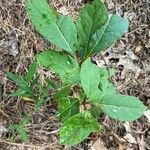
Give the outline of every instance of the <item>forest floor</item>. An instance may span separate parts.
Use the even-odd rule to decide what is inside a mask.
[[[34,29],[29,20],[25,10],[25,4],[26,0],[0,0],[0,150],[89,150],[150,150],[150,111],[148,111],[139,119],[133,122],[120,122],[110,119],[107,115],[102,115],[100,119],[104,130],[97,136],[94,139],[90,137],[79,145],[72,147],[66,147],[59,145],[59,131],[60,123],[55,114],[57,110],[56,106],[52,103],[47,103],[42,107],[38,113],[34,111],[34,104],[30,102],[25,101],[20,98],[14,99],[8,95],[17,88],[16,85],[9,81],[6,77],[5,72],[9,71],[17,73],[21,75],[24,74],[28,67],[34,59],[34,56],[42,50],[51,47],[51,44],[42,38]],[[111,13],[115,13],[129,20],[130,24],[129,31],[123,37],[123,38],[105,52],[100,55],[93,56],[93,60],[97,63],[98,66],[104,65],[103,59],[101,57],[102,55],[109,68],[115,68],[116,74],[113,81],[117,88],[118,92],[138,97],[150,109],[150,29],[150,0],[105,0],[106,6]],[[80,9],[83,5],[90,1],[80,0],[49,0],[49,3],[61,13],[65,15],[77,16]],[[32,118],[25,128],[30,139],[29,145],[24,145],[20,139],[19,135],[10,132],[7,128],[10,124],[18,123],[25,112],[29,112],[32,114]],[[47,73],[43,71],[43,75]]]

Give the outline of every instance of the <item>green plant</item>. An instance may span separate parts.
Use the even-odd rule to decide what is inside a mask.
[[[7,72],[7,74],[8,78],[15,82],[19,87],[19,89],[11,94],[10,96],[17,97],[17,96],[28,97],[34,97],[35,93],[34,95],[34,86],[37,84],[39,76],[37,76],[34,78],[36,72],[37,66],[37,64],[33,63],[29,68],[29,69],[25,76],[22,77],[16,74],[10,73],[12,72]]]
[[[116,42],[128,29],[128,21],[116,15],[108,14],[107,10],[104,5],[100,0],[94,0],[91,4],[87,4],[81,11],[78,18],[75,22],[71,17],[58,14],[54,9],[47,4],[46,0],[28,0],[27,5],[27,12],[33,24],[38,32],[48,40],[63,50],[58,51],[52,50],[47,50],[37,55],[36,58],[38,64],[50,69],[60,77],[61,81],[61,85],[56,91],[56,93],[53,98],[58,101],[59,116],[62,123],[60,130],[60,143],[66,145],[75,145],[82,141],[92,132],[98,132],[101,130],[101,126],[97,121],[98,114],[102,111],[112,118],[122,121],[132,121],[138,119],[144,112],[146,108],[137,98],[117,93],[114,86],[108,80],[109,77],[113,75],[113,71],[110,70],[110,76],[106,68],[100,68],[91,62],[91,56],[96,53],[104,50]]]
[[[45,85],[46,86],[42,86],[39,81],[39,75],[36,74],[37,69],[37,65],[36,63],[32,63],[30,66],[28,71],[25,76],[20,76],[16,74],[10,73],[12,72],[7,72],[7,75],[9,79],[10,79],[18,85],[19,89],[11,94],[9,95],[13,97],[17,97],[19,96],[23,98],[25,100],[30,101],[35,103],[35,111],[38,111],[41,107],[47,98],[51,99],[50,98],[52,97],[48,97],[50,87],[51,88],[52,88],[51,85],[53,83],[48,83],[48,80]]]
[[[27,133],[25,129],[27,124],[29,123],[30,119],[29,115],[27,114],[25,114],[18,124],[12,124],[7,128],[13,132],[13,134],[14,136],[16,132],[19,136],[20,134],[20,138],[24,141],[22,142],[28,143],[29,142],[29,138]],[[17,136],[12,137],[14,138]]]

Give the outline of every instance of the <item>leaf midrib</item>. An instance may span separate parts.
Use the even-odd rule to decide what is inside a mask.
[[[112,18],[112,16],[111,16],[108,21],[107,24],[106,24],[102,34],[99,39],[96,43],[94,47],[92,48],[90,52],[92,53],[101,40],[104,35],[104,34],[106,30],[109,25],[109,23]]]
[[[63,38],[65,42],[72,52],[73,52],[73,50],[67,40],[63,33],[61,31],[56,22],[51,18],[51,19],[54,23],[57,29]],[[36,10],[39,15],[41,15],[40,10],[37,9],[33,3],[31,4],[33,5],[35,10]],[[57,19],[58,21],[58,17],[57,15]],[[49,23],[49,18],[48,21]]]
[[[119,104],[119,106],[111,104],[107,104],[99,103],[101,104],[97,104],[102,107],[104,106],[108,107],[107,106],[111,107],[115,107],[114,106],[118,108],[119,107],[126,108],[128,108],[131,109],[129,108],[133,109],[137,109],[142,107],[134,106],[136,107],[126,106],[120,106]]]
[[[60,116],[61,115],[72,107],[78,100],[76,100],[71,104],[64,110],[60,113],[58,115]]]

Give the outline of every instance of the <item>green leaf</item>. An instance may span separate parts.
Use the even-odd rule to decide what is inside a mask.
[[[90,54],[91,54],[104,50],[109,47],[113,44],[119,39],[120,39],[123,34],[126,33],[129,25],[129,23],[127,19],[123,19],[122,17],[115,15],[111,15],[109,19],[106,24],[93,35],[92,38],[90,45],[91,45],[90,48]]]
[[[61,52],[58,52],[50,50],[49,51],[45,51],[37,55],[37,60],[38,64],[39,64],[45,67],[50,69],[54,72],[58,74],[63,82],[66,84],[73,84],[78,83],[80,78],[79,77],[79,73],[80,69],[77,60],[73,59],[72,57],[68,56]]]
[[[100,107],[96,106],[92,106],[92,109],[90,111],[93,117],[96,118],[100,117],[100,113],[102,112],[102,108],[101,110]]]
[[[38,85],[38,82],[40,75],[37,75],[33,81],[31,82],[30,87],[32,90],[37,83]]]
[[[67,97],[70,93],[71,91],[71,87],[69,86],[65,87],[64,87],[57,91],[55,95],[55,99],[59,99]]]
[[[77,31],[74,22],[71,18],[72,17],[58,15],[48,4],[46,1],[47,0],[28,0],[27,5],[27,11],[30,18],[37,31],[43,36],[51,42],[58,46],[59,47],[67,51],[72,54],[74,54],[75,50],[76,49],[75,44],[77,40]]]
[[[76,23],[76,24],[78,31],[79,40],[84,51],[85,53],[86,51],[88,47],[87,47],[89,43],[91,36],[99,29],[105,24],[108,18],[108,13],[106,9],[104,4],[100,1],[102,0],[95,0],[91,3],[93,4],[87,4],[80,12],[79,18]]]
[[[102,101],[100,101],[99,105],[101,109],[105,112],[111,117],[118,120],[123,121],[131,121],[135,120],[139,118],[143,115],[144,111],[146,111],[146,108],[139,99],[132,96],[130,96],[118,94],[118,95],[108,95],[103,97]]]
[[[36,102],[35,105],[35,110],[36,112],[39,111],[43,104],[45,100],[44,98],[39,97]]]
[[[93,102],[98,102],[102,99],[103,95],[109,95],[116,92],[115,87],[108,81],[109,75],[107,69],[101,68],[100,68],[91,62],[90,58],[89,58],[83,64],[82,63],[80,76],[81,80],[81,84],[86,95],[89,100]]]
[[[67,98],[62,98],[58,100],[58,107],[59,113],[57,115],[60,119],[62,122],[66,121],[67,119],[74,115],[78,114],[79,112],[79,100],[74,98],[74,99],[69,98],[65,97]]]
[[[8,128],[8,130],[14,131],[19,128],[20,125],[16,124],[11,124]]]
[[[32,62],[31,66],[30,66],[28,71],[24,78],[26,82],[28,82],[33,79],[34,76],[36,72],[37,66],[37,64],[33,63]]]
[[[100,131],[100,125],[92,116],[89,111],[84,111],[79,114],[75,115],[71,117],[66,121],[65,121],[60,130],[60,143],[66,145],[75,145],[81,142],[86,138],[87,138],[90,133],[92,132],[96,132]]]
[[[9,78],[17,84],[18,86],[26,91],[29,91],[29,88],[25,80],[21,77],[17,75],[10,72],[7,72],[7,74],[8,78]]]
[[[29,138],[27,133],[23,127],[21,126],[19,126],[19,128],[17,130],[18,133],[23,141],[23,142],[28,143],[29,142]]]
[[[10,94],[10,96],[15,97],[22,96],[28,92],[18,89],[20,90],[18,90]]]
[[[52,80],[47,79],[45,80],[48,86],[53,89],[57,90],[59,85],[59,84]]]
[[[30,119],[30,115],[28,113],[24,113],[26,114],[21,118],[20,125],[25,125],[29,123]]]
[[[43,87],[40,83],[38,85],[37,83],[38,92],[39,94],[37,99],[35,103],[35,111],[39,111],[39,110],[43,105],[45,101],[45,99],[46,101],[48,97],[50,99],[53,97],[49,96],[49,88],[50,90],[49,84],[46,84],[44,88]]]

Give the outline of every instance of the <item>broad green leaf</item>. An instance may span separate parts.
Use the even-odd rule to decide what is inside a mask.
[[[107,22],[101,29],[97,30],[97,31],[92,37],[90,45],[90,54],[91,54],[104,50],[109,47],[113,44],[125,33],[126,33],[129,25],[129,23],[127,19],[123,19],[122,17],[115,15],[111,15],[108,21]]]
[[[119,95],[110,95],[104,96],[102,100],[99,105],[102,110],[111,117],[118,120],[123,121],[131,121],[135,120],[139,118],[143,115],[144,111],[146,111],[146,108],[139,99],[132,96],[130,96],[118,94]]]
[[[59,116],[59,117],[63,123],[65,121],[72,116],[78,114],[79,112],[79,100],[74,98],[69,98],[65,97],[58,100],[58,108],[59,112],[57,116]]]
[[[100,125],[93,117],[88,111],[84,111],[79,114],[73,116],[66,121],[64,123],[61,127],[60,132],[60,143],[66,145],[75,145],[81,142],[86,138],[87,138],[90,133],[92,132],[96,132],[100,131]]]
[[[95,0],[91,3],[93,4],[88,4],[84,6],[84,7],[80,12],[79,18],[76,23],[76,24],[78,31],[79,40],[84,51],[86,52],[88,44],[89,44],[90,39],[93,34],[105,24],[108,18],[108,13],[104,5],[101,1],[102,0]]]
[[[28,82],[33,79],[34,76],[36,72],[37,66],[37,64],[33,63],[32,62],[31,66],[30,66],[28,71],[24,78],[26,82]]]
[[[90,58],[83,63],[83,65],[82,63],[80,76],[81,80],[81,84],[86,95],[90,101],[95,102],[100,101],[103,96],[104,95],[108,95],[112,93],[116,93],[115,88],[108,80],[109,76],[107,69],[101,68],[100,68],[91,62]]]
[[[80,68],[79,67],[77,60],[73,59],[72,57],[68,56],[63,53],[50,50],[49,51],[45,51],[37,55],[37,60],[38,64],[39,64],[50,69],[54,72],[59,75],[62,81],[66,84],[73,84],[78,83],[80,78],[79,75]]]
[[[43,36],[51,42],[53,43],[59,47],[67,51],[73,55],[76,49],[75,44],[77,40],[77,31],[74,22],[71,18],[71,17],[66,16],[62,16],[57,13],[50,7],[46,1],[47,0],[28,0],[27,5],[27,11],[30,18],[37,31]]]

